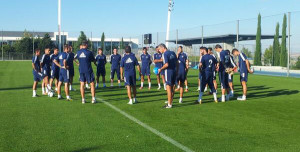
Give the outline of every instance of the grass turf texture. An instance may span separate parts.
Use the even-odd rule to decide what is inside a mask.
[[[300,79],[294,78],[249,75],[249,93],[245,102],[233,100],[226,103],[214,103],[212,95],[205,95],[203,105],[197,105],[193,102],[198,98],[197,85],[198,71],[190,70],[188,76],[190,92],[184,93],[183,104],[178,103],[179,94],[176,92],[173,109],[161,109],[166,99],[166,92],[162,90],[157,91],[156,80],[152,74],[152,89],[138,90],[137,98],[140,104],[132,105],[127,105],[128,100],[125,88],[101,88],[97,90],[96,96],[106,101],[195,151],[298,151],[300,147],[300,115],[299,111],[300,107]],[[181,150],[115,111],[103,103],[93,105],[89,103],[82,105],[79,91],[78,74],[79,69],[75,68],[74,88],[78,90],[70,93],[74,101],[59,100],[45,96],[41,96],[37,98],[32,98],[32,73],[30,61],[0,62],[0,151],[181,151]],[[234,79],[235,89],[235,99],[242,91],[239,82],[239,76],[235,75]],[[110,69],[107,65],[107,86],[109,78]],[[41,88],[39,83],[37,94],[41,95]],[[87,101],[91,100],[89,95]]]

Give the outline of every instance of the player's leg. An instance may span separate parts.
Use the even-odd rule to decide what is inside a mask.
[[[238,97],[237,100],[245,101],[246,100],[247,90],[247,82],[248,78],[247,75],[248,77],[247,73],[241,73],[240,80],[242,85],[243,91],[243,96],[242,97]]]
[[[111,80],[111,87],[113,87],[114,78],[115,70],[116,69],[111,69],[111,78],[110,76]]]
[[[120,68],[116,69],[118,81],[118,86],[121,87],[121,81],[120,72]]]
[[[82,99],[82,104],[85,104],[85,82],[80,81],[80,91]]]
[[[217,97],[216,89],[215,89],[213,81],[213,77],[209,77],[208,81],[208,85],[213,95],[215,103],[216,102],[217,103],[218,102]]]
[[[223,102],[225,102],[225,96],[226,90],[225,75],[225,71],[223,72],[219,72],[219,76],[221,88],[221,93],[222,93],[220,101]]]
[[[36,93],[38,82],[39,81],[34,81],[33,86],[33,96],[31,97],[37,97],[37,93]]]
[[[46,93],[44,80],[42,80],[42,85],[41,83],[42,89],[42,95],[48,95]]]
[[[143,89],[144,81],[144,77],[146,73],[146,69],[142,67],[141,70],[141,84],[140,89]]]
[[[125,86],[127,87],[127,93],[129,100],[128,104],[133,104],[132,95],[131,90],[131,86],[129,85]]]
[[[165,91],[166,89],[166,85],[165,74],[164,70],[162,70],[161,75],[163,81],[164,89]]]
[[[207,84],[206,77],[204,74],[201,78],[200,88],[198,100],[197,102],[200,104],[202,104],[202,97],[204,93],[205,88]]]
[[[230,94],[229,80],[228,82],[229,77],[228,79],[229,75],[228,73],[225,73],[225,91],[226,89],[225,94],[226,101],[229,101],[230,99],[229,92]]]
[[[92,102],[94,105],[96,103],[95,90],[95,83],[93,80],[90,84],[91,88]]]
[[[133,102],[136,103],[137,103],[136,96],[137,92],[136,85],[134,85],[130,88],[132,88],[133,96]]]
[[[188,81],[186,76],[185,85],[185,92],[188,92]]]
[[[184,85],[183,81],[179,81],[180,90],[180,94],[179,103],[182,103],[183,98],[182,100],[183,96],[184,88],[183,89]]]
[[[157,79],[158,86],[157,90],[160,90],[161,88],[160,74],[158,74],[156,75]]]
[[[168,103],[167,107],[170,108],[172,107],[172,97],[173,91],[171,90],[174,90],[173,85],[168,85],[167,83],[167,93]]]
[[[147,68],[146,74],[147,74],[148,84],[148,88],[150,91],[151,87],[151,77],[150,72],[150,68],[151,67]]]
[[[214,87],[217,93],[217,88],[218,84],[217,86],[217,81],[215,80],[213,80]]]
[[[72,86],[73,84],[73,76],[70,76],[69,89],[71,91],[73,91],[74,90]]]
[[[67,100],[71,100],[69,92],[69,85],[70,79],[69,74],[69,70],[65,70],[66,74],[64,76],[65,87],[64,90],[65,88],[65,92],[67,99]]]
[[[105,78],[106,74],[105,68],[102,72],[102,79],[103,87],[106,88],[105,80],[106,82]]]
[[[233,75],[228,75],[229,80],[228,78],[230,92],[229,93],[229,97],[233,97],[234,96],[234,92],[233,79]]]
[[[100,88],[99,87],[99,81],[100,75],[99,77],[98,73],[97,71],[96,82],[96,89]]]
[[[58,99],[59,99],[63,98],[61,96],[61,89],[62,81],[59,81],[58,84],[57,89]]]

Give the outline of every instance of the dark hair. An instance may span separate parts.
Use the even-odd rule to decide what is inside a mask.
[[[35,53],[38,52],[40,52],[40,50],[41,49],[37,48],[35,49]]]
[[[162,47],[166,49],[167,49],[166,45],[162,43],[158,45],[158,47]]]
[[[182,45],[181,47],[180,45],[179,48],[183,49]]]
[[[98,51],[101,51],[99,50],[103,51],[103,49],[102,48],[98,48]]]
[[[126,46],[125,49],[126,54],[127,53],[131,53],[131,47],[130,46]]]
[[[215,46],[215,49],[221,48],[222,50],[222,46],[218,44]]]
[[[156,50],[158,47],[159,46],[156,46]]]
[[[143,50],[147,50],[147,47],[143,47]]]
[[[87,41],[82,41],[81,45],[85,46],[89,45],[87,43]]]
[[[200,46],[200,50],[205,50],[206,53],[208,53],[208,49],[207,48],[202,46],[201,48]]]
[[[209,48],[207,49],[212,51],[212,47],[207,47]]]
[[[65,43],[64,48],[68,48],[69,46],[70,45],[66,44]]]
[[[58,48],[56,47],[54,47],[53,50],[58,50]]]
[[[227,52],[230,54],[230,51],[228,50],[224,50]]]
[[[236,52],[238,52],[238,49],[234,48],[232,51],[232,55],[233,54]]]

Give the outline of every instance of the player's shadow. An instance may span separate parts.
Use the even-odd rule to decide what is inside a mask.
[[[260,85],[262,86],[253,86],[247,87],[247,90],[265,90],[270,89],[273,87],[268,87],[264,85]],[[241,86],[237,86],[239,87],[235,87],[234,90],[236,92],[244,91],[243,90]]]
[[[72,152],[84,152],[95,151],[99,151],[100,150],[100,146],[92,146],[94,147],[83,148],[75,150],[69,151]]]
[[[247,99],[258,99],[272,97],[280,96],[289,95],[298,94],[299,92],[299,90],[272,90],[268,91],[256,92],[251,92],[247,94]]]
[[[7,88],[0,88],[0,91],[4,91],[15,90],[20,90],[32,88],[32,85],[28,86],[19,87]]]

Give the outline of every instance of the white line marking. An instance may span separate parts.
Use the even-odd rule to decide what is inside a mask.
[[[160,137],[164,139],[172,144],[177,147],[184,151],[188,152],[192,152],[194,151],[176,141],[173,139],[169,137],[155,129],[142,122],[134,117],[128,114],[120,109],[109,103],[100,98],[97,98],[97,100],[101,101],[101,102],[118,112],[129,119],[143,127],[148,130]]]

